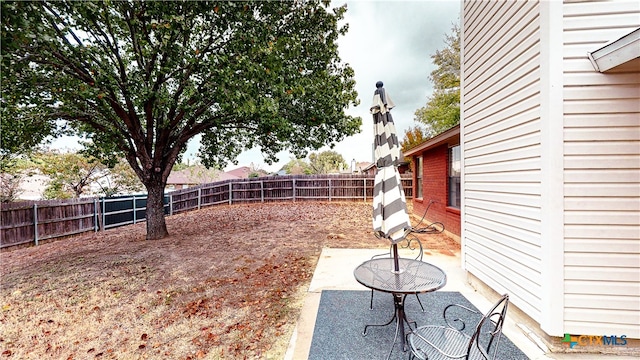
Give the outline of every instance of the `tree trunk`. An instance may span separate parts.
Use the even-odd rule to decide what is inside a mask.
[[[147,226],[147,233],[146,240],[155,240],[165,238],[168,234],[165,219],[163,197],[164,199],[164,184],[161,182],[154,182],[146,186],[147,190],[146,220]]]

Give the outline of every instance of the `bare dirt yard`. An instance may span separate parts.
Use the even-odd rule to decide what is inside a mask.
[[[276,203],[218,206],[167,217],[170,237],[154,241],[145,240],[145,223],[94,233],[89,233],[33,247],[0,252],[0,340],[1,358],[24,359],[283,359],[318,258],[323,247],[346,248],[386,248],[389,242],[374,238],[371,228],[371,203],[316,203]],[[420,235],[427,250],[447,253],[460,246],[444,234]]]

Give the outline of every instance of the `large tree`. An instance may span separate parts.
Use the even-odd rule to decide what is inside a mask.
[[[458,124],[460,120],[460,28],[456,25],[452,25],[451,34],[445,35],[445,47],[431,56],[434,63],[437,67],[431,73],[429,78],[435,87],[433,93],[427,100],[427,105],[415,111],[415,120],[426,125],[425,130],[427,137],[432,137]]]
[[[326,174],[338,172],[342,170],[347,168],[347,164],[342,155],[332,150],[329,150],[318,153],[311,153],[309,156],[309,167],[312,174]]]
[[[419,124],[409,128],[405,130],[403,139],[401,142],[401,150],[403,153],[421,144],[426,140],[425,136],[425,132]]]
[[[309,164],[305,159],[301,159],[291,158],[291,160],[281,168],[288,174],[297,175],[303,174],[306,175],[314,174]]]
[[[83,195],[90,193],[90,185],[98,181],[106,170],[106,166],[102,164],[96,159],[92,157],[87,157],[78,153],[71,153],[43,152],[33,156],[33,160],[38,170],[44,175],[49,176],[50,181],[44,192],[45,199],[68,198],[78,198]]]
[[[347,7],[328,10],[328,1],[302,0],[298,1],[222,2],[192,1],[74,1],[2,2],[2,104],[16,112],[16,119],[64,120],[79,134],[89,139],[90,153],[101,158],[123,155],[147,189],[147,239],[158,239],[167,235],[163,206],[163,192],[168,174],[189,140],[202,133],[200,154],[206,166],[219,166],[235,159],[242,150],[260,146],[267,163],[272,163],[280,150],[288,149],[298,157],[360,131],[361,119],[345,115],[346,107],[357,104],[353,70],[339,59],[336,40],[348,28],[337,26]],[[5,73],[13,84],[4,86]]]

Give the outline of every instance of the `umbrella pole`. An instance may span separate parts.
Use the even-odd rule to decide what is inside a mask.
[[[392,247],[393,251],[394,267],[394,271],[395,273],[399,273],[400,272],[399,265],[399,258],[398,253],[397,244],[393,244]]]

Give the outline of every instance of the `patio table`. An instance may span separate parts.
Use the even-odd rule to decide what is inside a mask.
[[[399,258],[399,271],[394,271],[394,258],[375,258],[364,262],[354,269],[354,277],[358,282],[368,288],[375,290],[392,294],[394,302],[394,315],[386,324],[374,324],[366,325],[362,336],[366,336],[367,329],[372,326],[386,326],[396,320],[396,331],[387,360],[390,356],[400,333],[402,348],[406,352],[405,323],[411,328],[404,310],[404,301],[407,295],[425,293],[435,291],[445,286],[446,282],[446,275],[443,270],[432,264],[415,259]]]

